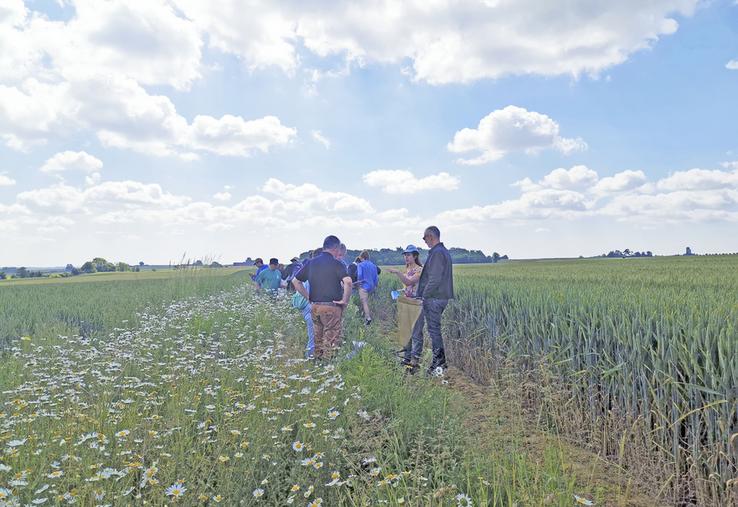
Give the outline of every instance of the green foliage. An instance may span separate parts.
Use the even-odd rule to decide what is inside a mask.
[[[495,375],[503,361],[512,361],[520,370],[530,372],[537,386],[531,396],[538,403],[542,418],[553,426],[602,450],[625,466],[638,469],[650,461],[659,481],[681,501],[695,494],[702,504],[718,505],[730,496],[728,481],[737,476],[738,451],[734,436],[738,431],[738,306],[736,298],[738,283],[738,256],[718,257],[679,257],[647,259],[513,262],[491,268],[472,267],[455,269],[457,298],[444,317],[452,360],[483,380]],[[560,398],[547,398],[541,394],[549,389]]]
[[[462,264],[477,263],[491,263],[500,260],[507,260],[507,256],[501,256],[497,253],[497,257],[485,255],[481,250],[469,250],[461,248],[451,247],[449,251],[454,263]],[[403,254],[404,248],[400,247],[396,247],[395,249],[383,248],[379,250],[372,249],[368,250],[371,260],[378,265],[387,265],[391,266],[404,264],[404,259]],[[352,261],[359,256],[362,250],[354,250],[348,249],[346,257],[348,260]],[[428,249],[419,248],[422,262],[427,258]],[[302,252],[299,257],[304,259],[310,257],[310,252]]]

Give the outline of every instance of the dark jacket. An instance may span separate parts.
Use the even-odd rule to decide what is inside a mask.
[[[422,271],[418,284],[417,297],[429,299],[454,299],[453,282],[453,272],[451,256],[442,242],[430,249],[428,257]]]

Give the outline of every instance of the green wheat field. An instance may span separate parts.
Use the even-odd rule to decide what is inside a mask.
[[[0,505],[300,505],[305,506],[434,505],[733,505],[738,497],[738,256],[711,257],[508,262],[494,265],[455,266],[456,299],[444,315],[444,333],[452,370],[446,381],[406,375],[397,363],[391,291],[397,279],[383,276],[373,304],[380,325],[365,327],[353,302],[346,312],[343,350],[335,363],[320,366],[303,360],[305,332],[301,316],[287,298],[254,294],[246,270],[226,269],[85,275],[69,279],[0,282]]]

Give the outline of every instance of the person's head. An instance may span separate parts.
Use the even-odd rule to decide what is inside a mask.
[[[423,266],[420,260],[420,253],[418,248],[413,245],[408,245],[406,249],[404,250],[403,255],[405,260],[406,266],[411,266],[413,263],[419,266]]]
[[[293,263],[298,263],[300,259],[297,257],[293,257],[290,262]]]
[[[362,258],[359,256],[357,256],[354,262],[357,264],[361,263],[362,262]]]
[[[323,253],[323,248],[321,247],[319,247],[314,250],[313,251],[311,257],[312,258],[318,257],[319,255]]]
[[[264,263],[262,259],[260,258],[256,258],[254,261],[254,265],[257,267],[259,267],[263,266]]]
[[[274,270],[279,268],[279,262],[277,258],[271,258],[269,262],[269,269]]]
[[[340,247],[341,243],[338,237],[333,235],[329,235],[324,239],[323,246],[323,251],[331,254],[334,258],[338,258],[340,255]]]
[[[431,248],[440,243],[440,230],[435,226],[430,226],[425,229],[423,239],[428,247]]]
[[[343,260],[345,257],[347,253],[347,248],[345,244],[341,243],[339,247],[339,256],[337,257],[339,260]]]
[[[368,251],[367,250],[363,250],[359,256],[362,261],[365,260],[369,260],[370,256]]]

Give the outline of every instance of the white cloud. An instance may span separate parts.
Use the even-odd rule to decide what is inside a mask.
[[[448,145],[448,150],[455,153],[481,152],[480,156],[470,159],[461,159],[457,162],[468,165],[481,165],[501,158],[511,152],[536,153],[544,149],[555,149],[566,154],[573,151],[586,149],[586,143],[581,139],[562,138],[559,134],[559,125],[547,115],[531,111],[515,106],[508,106],[503,109],[494,111],[483,118],[476,129],[465,128],[455,133],[453,140]]]
[[[725,66],[727,70],[738,70],[738,60],[731,60],[727,62]]]
[[[230,115],[226,115],[219,119],[209,116],[196,116],[191,127],[191,143],[194,148],[212,152],[220,155],[241,156],[248,156],[254,151],[268,152],[269,148],[276,145],[288,144],[297,134],[296,129],[284,126],[277,117],[269,116],[257,120],[247,121],[240,117]]]
[[[675,15],[691,15],[699,0],[660,0],[652,2],[629,0],[614,2],[599,1],[568,5],[564,11],[558,3],[532,0],[469,2],[414,0],[377,2],[372,1],[311,3],[291,1],[282,2],[221,0],[206,3],[195,0],[181,0],[178,5],[208,36],[210,46],[241,57],[250,69],[273,66],[292,73],[300,63],[298,48],[303,47],[318,57],[339,56],[358,65],[367,63],[398,64],[410,61],[414,79],[434,84],[456,83],[515,74],[568,75],[595,74],[627,60],[632,53],[651,47],[662,36],[673,34],[679,28]]]
[[[256,151],[267,152],[272,145],[284,144],[295,136],[295,130],[284,126],[273,116],[247,120],[238,116],[226,115],[218,119],[206,115],[196,116],[191,123],[178,113],[173,102],[166,95],[150,93],[143,86],[167,85],[183,91],[201,77],[202,30],[173,3],[167,0],[143,2],[72,0],[73,15],[68,21],[52,21],[42,14],[26,11],[16,0],[0,11],[0,112],[0,137],[10,148],[26,151],[52,137],[61,138],[71,132],[91,130],[104,146],[126,149],[159,156],[175,155],[188,160],[198,157],[194,150],[246,157]]]
[[[370,186],[375,187],[380,187],[383,192],[390,194],[413,194],[424,191],[431,190],[455,190],[459,187],[460,181],[455,177],[445,172],[420,178],[416,177],[412,172],[405,170],[376,170],[363,175],[363,181]]]
[[[657,186],[659,190],[673,191],[686,190],[706,190],[721,189],[727,187],[734,187],[738,188],[738,167],[733,172],[729,172],[718,170],[705,170],[696,168],[685,171],[675,172],[668,177],[658,181]]]
[[[213,195],[213,198],[218,201],[225,202],[229,201],[233,198],[231,193],[227,191],[222,191],[224,192],[219,192]]]
[[[628,170],[600,179],[596,172],[583,166],[576,166],[568,170],[557,168],[536,183],[528,177],[513,184],[522,191],[518,198],[481,206],[476,206],[442,212],[438,218],[443,224],[465,224],[506,220],[526,221],[553,218],[568,220],[585,217],[604,216],[626,221],[657,224],[664,222],[674,223],[704,221],[738,221],[738,167],[732,171],[694,169],[676,172],[665,178],[649,183],[644,172]]]
[[[314,212],[367,213],[373,212],[373,208],[367,200],[347,193],[324,191],[315,185],[307,183],[300,185],[287,184],[277,179],[271,178],[262,186],[262,191],[267,194],[277,195],[286,200],[278,206],[308,214]]]
[[[193,81],[200,77],[202,37],[200,31],[192,21],[178,15],[171,3],[161,0],[142,2],[73,0],[74,14],[68,21],[52,21],[42,14],[24,12],[14,9],[13,22],[4,24],[0,17],[0,41],[8,40],[12,43],[0,58],[0,75],[19,80],[35,75],[57,76],[69,81],[93,75],[106,74],[124,75],[146,85],[166,84],[179,89],[187,89]],[[21,62],[12,75],[8,71],[8,63]]]
[[[326,149],[330,149],[331,147],[331,141],[320,132],[322,131],[317,130],[313,130],[311,133],[313,139],[317,142],[323,145]]]
[[[30,79],[19,88],[0,86],[0,134],[8,146],[18,149],[26,149],[52,136],[72,130],[92,130],[104,146],[131,150],[157,156],[179,156],[185,159],[197,158],[192,150],[207,151],[222,155],[247,156],[256,151],[266,152],[273,146],[288,144],[296,135],[296,130],[282,125],[278,118],[269,116],[253,120],[245,120],[239,116],[225,115],[219,119],[205,115],[196,116],[192,124],[179,114],[171,100],[163,95],[151,95],[133,79],[117,75],[106,75],[54,85],[41,84]]]
[[[0,187],[7,186],[12,186],[16,184],[16,180],[2,173],[0,173]]]
[[[634,189],[642,185],[646,182],[646,176],[643,171],[625,170],[610,177],[606,177],[599,180],[592,190],[599,194],[607,194],[625,191]]]
[[[89,173],[97,173],[103,166],[102,161],[84,151],[77,152],[69,151],[65,151],[56,154],[52,157],[48,159],[40,169],[41,172],[50,173],[59,173],[69,171],[79,171]]]
[[[249,69],[253,70],[271,67],[276,67],[287,73],[293,73],[299,62],[296,47],[296,16],[304,4],[285,2],[281,5],[267,1],[251,1],[247,3],[235,0],[213,0],[206,2],[195,0],[178,0],[177,5],[202,30],[207,33],[210,46],[226,53],[233,54],[242,59]]]

